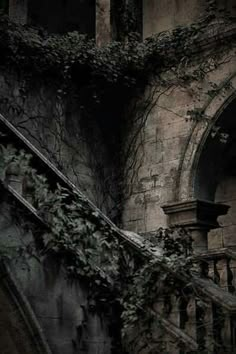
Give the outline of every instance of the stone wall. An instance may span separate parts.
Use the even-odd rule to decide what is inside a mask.
[[[108,317],[97,310],[93,303],[89,302],[88,293],[85,283],[75,279],[69,280],[60,260],[52,255],[42,256],[37,246],[40,238],[45,230],[42,225],[36,223],[28,211],[17,204],[17,215],[12,207],[12,196],[1,190],[4,201],[0,205],[0,239],[1,253],[7,256],[8,264],[15,282],[33,311],[32,315],[39,324],[38,329],[43,331],[43,335],[47,340],[51,352],[55,354],[73,354],[78,353],[95,354],[109,354],[111,350],[111,340]],[[27,331],[24,327],[30,324],[31,318],[24,317],[25,323],[17,317],[23,310],[19,292],[14,311],[10,309],[9,301],[3,291],[3,281],[0,282],[0,309],[1,315],[0,326],[1,330],[0,341],[0,346],[6,345],[2,352],[12,354],[37,354],[48,353],[45,351],[41,352],[36,349],[36,345],[39,341],[39,334],[35,331],[35,349],[32,349],[32,344],[27,337]],[[27,221],[36,226],[37,233],[24,227]],[[4,304],[9,311],[5,313]],[[29,326],[28,331],[33,331]],[[16,216],[20,217],[20,223]]]
[[[198,172],[198,159],[206,138],[204,134],[208,134],[214,124],[218,111],[223,108],[229,97],[234,94],[235,85],[232,81],[232,87],[225,90],[224,85],[231,80],[235,73],[236,62],[233,51],[219,67],[211,71],[202,82],[197,82],[185,87],[174,85],[166,89],[154,85],[156,104],[148,116],[138,140],[139,146],[138,152],[134,158],[135,172],[130,170],[130,175],[136,175],[132,190],[125,203],[123,217],[124,228],[140,232],[152,231],[161,226],[167,226],[167,219],[161,207],[171,202],[185,200],[193,198],[202,198],[204,187],[211,182],[211,176],[204,175],[205,180],[201,180],[200,187],[195,183]],[[208,119],[197,121],[189,119],[188,110],[203,109]],[[223,87],[220,93],[213,99],[207,94],[211,87],[210,82]]]
[[[15,302],[11,295],[12,295],[4,285],[4,281],[1,280],[3,276],[6,280],[7,275],[1,272],[0,297],[0,352],[6,354],[37,354],[39,353],[35,347],[35,344],[29,334],[28,330],[27,325],[22,318],[22,310],[17,306],[17,302]]]
[[[147,1],[143,1],[143,32],[144,38],[160,32],[173,29],[180,25],[186,25],[191,23],[197,20],[205,7],[205,0],[186,0],[182,1],[178,0],[162,0],[158,1],[152,0]]]
[[[116,214],[115,208],[116,188],[112,183],[114,172],[104,136],[104,132],[100,126],[96,123],[96,117],[88,118],[83,118],[79,106],[75,100],[64,101],[57,98],[57,90],[43,83],[29,83],[23,78],[11,73],[0,72],[0,111],[10,121],[52,162],[100,208],[108,215],[113,218]]]
[[[143,34],[144,38],[160,32],[165,31],[171,30],[179,26],[185,26],[197,21],[204,13],[206,9],[207,2],[203,0],[162,0],[158,1],[154,0],[143,1]],[[218,0],[218,9],[227,9],[231,15],[236,15],[236,10],[234,0]]]

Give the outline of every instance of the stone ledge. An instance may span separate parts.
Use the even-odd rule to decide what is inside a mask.
[[[217,203],[200,200],[194,199],[188,201],[176,202],[171,203],[161,206],[165,214],[168,215],[169,221],[169,226],[190,227],[200,227],[208,229],[218,228],[219,226],[217,219],[218,216],[227,214],[230,207],[228,205]]]
[[[219,248],[221,249],[216,249],[210,250],[205,253],[202,253],[202,254],[195,257],[197,259],[195,260],[210,261],[215,260],[226,259],[230,260],[232,259],[236,260],[236,252],[232,251],[231,249],[225,248]]]

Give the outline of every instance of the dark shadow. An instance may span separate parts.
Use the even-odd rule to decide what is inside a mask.
[[[28,7],[29,23],[32,25],[39,26],[43,27],[50,32],[57,33],[63,33],[73,31],[77,31],[82,34],[86,34],[91,37],[95,37],[95,0],[49,0],[40,0],[42,1],[29,0],[29,9]]]
[[[194,193],[196,198],[204,200],[214,201],[216,189],[223,176],[228,174],[232,175],[236,174],[236,104],[236,100],[233,100],[222,113],[212,128],[204,144],[197,166],[194,181]]]

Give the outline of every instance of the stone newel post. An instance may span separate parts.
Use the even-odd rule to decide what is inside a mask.
[[[193,240],[193,247],[195,252],[198,253],[206,252],[208,248],[208,234],[209,230],[220,227],[217,221],[218,216],[224,215],[228,212],[229,206],[222,204],[205,201],[194,199],[186,201],[175,202],[165,205],[162,207],[169,220],[169,226],[183,227],[187,228],[190,232],[192,236]]]
[[[18,193],[21,195],[22,195],[22,180],[23,178],[21,168],[19,164],[19,163],[13,161],[13,162],[10,163],[6,169],[5,174],[5,182],[10,186]]]

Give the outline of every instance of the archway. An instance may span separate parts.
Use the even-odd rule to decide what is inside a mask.
[[[205,104],[204,114],[207,119],[196,122],[192,129],[179,170],[179,176],[177,181],[176,198],[174,201],[163,206],[164,212],[168,215],[169,225],[187,227],[191,229],[194,241],[194,247],[197,252],[205,252],[209,248],[218,248],[227,246],[222,238],[222,229],[219,229],[218,216],[227,214],[229,208],[227,205],[230,201],[229,196],[223,196],[220,192],[222,183],[230,184],[236,184],[231,180],[234,179],[233,164],[236,148],[236,126],[234,117],[236,106],[236,77],[234,74],[227,83],[230,84],[230,89],[226,90],[222,87],[223,93],[221,92],[211,100]],[[229,222],[226,217],[219,217],[220,225],[227,226]],[[215,230],[207,234],[211,229]],[[225,177],[229,180],[226,183]]]
[[[204,115],[208,120],[201,120],[196,122],[192,129],[191,136],[190,136],[180,165],[176,191],[176,200],[183,201],[193,198],[196,194],[194,190],[195,185],[194,183],[199,160],[206,141],[213,127],[220,117],[222,117],[225,110],[236,98],[236,74],[231,76],[231,78],[226,81],[217,95],[212,99],[205,103]]]
[[[230,210],[226,215],[219,217],[218,221],[221,227],[209,232],[208,237],[208,249],[227,247],[232,248],[236,248],[236,239],[235,235],[236,231],[236,118],[236,98],[227,105],[209,131],[200,154],[196,168],[195,175],[193,182],[194,198],[201,200],[211,201],[217,203],[223,203],[230,206]]]

